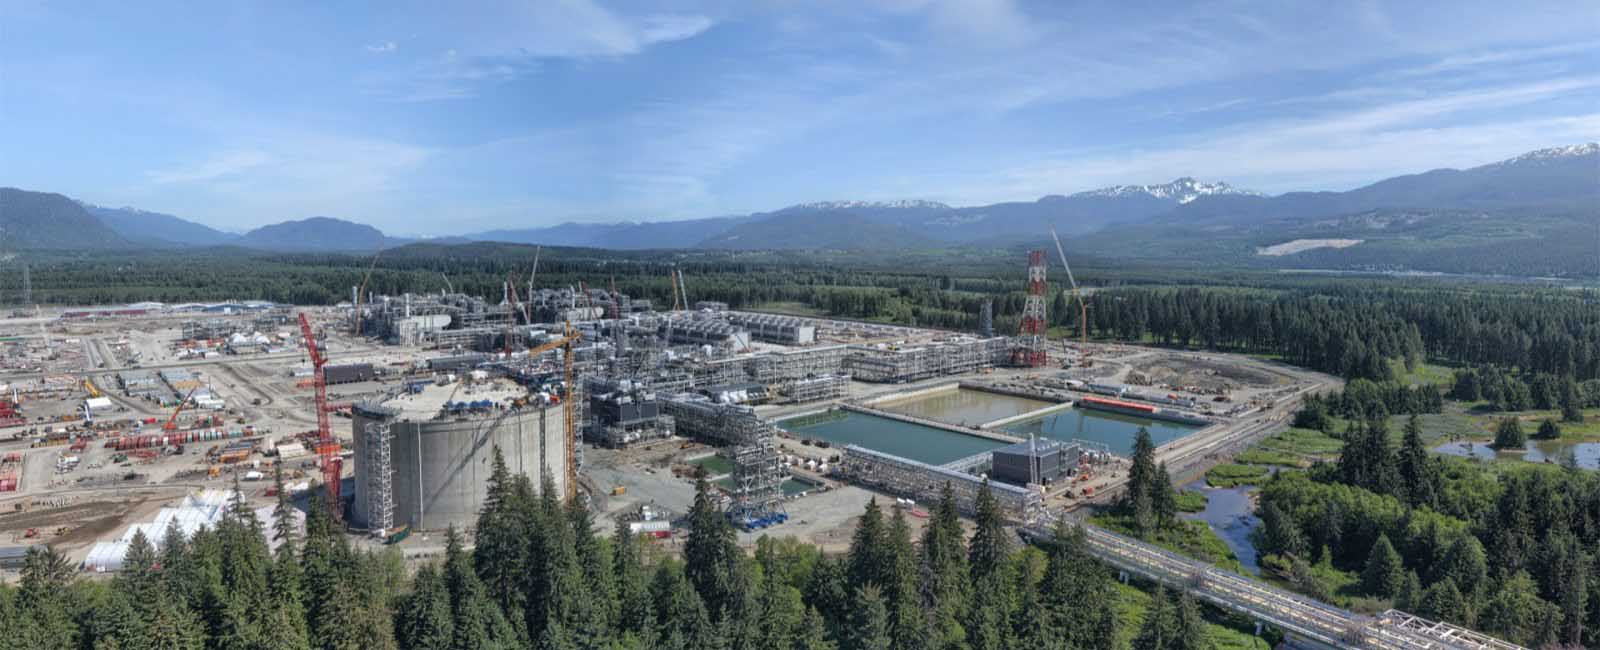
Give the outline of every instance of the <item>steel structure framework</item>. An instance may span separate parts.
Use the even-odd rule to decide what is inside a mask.
[[[679,432],[708,440],[714,443],[732,448],[733,472],[732,504],[727,511],[736,522],[754,521],[782,512],[782,482],[787,476],[777,450],[776,427],[762,420],[750,408],[714,403],[697,396],[684,395],[661,398],[662,410],[672,416]]]
[[[1331,647],[1382,650],[1526,650],[1519,646],[1451,625],[1430,621],[1393,609],[1374,617],[1363,616],[1213,566],[1082,522],[1075,522],[1083,529],[1090,552],[1114,568],[1149,578],[1173,588],[1189,591],[1197,598],[1281,628],[1303,638]],[[1019,531],[1026,539],[1039,542],[1051,539],[1051,531],[1042,526],[1028,526]]]
[[[850,480],[896,494],[929,501],[939,498],[945,485],[950,485],[959,509],[966,514],[975,514],[977,497],[986,481],[979,477],[945,466],[936,466],[854,445],[846,445],[839,469],[840,473]],[[1025,522],[1036,518],[1042,510],[1042,497],[1038,491],[997,482],[988,482],[989,490],[999,504],[1003,516],[1015,522]]]
[[[1003,338],[981,338],[961,337],[949,341],[911,347],[887,348],[872,346],[852,346],[844,364],[852,378],[862,381],[881,383],[903,383],[941,376],[974,372],[1003,363],[1009,351],[1009,342]]]
[[[1025,367],[1044,367],[1048,362],[1048,355],[1045,345],[1045,333],[1047,325],[1045,300],[1046,294],[1046,269],[1043,250],[1029,251],[1028,284],[1028,293],[1020,323],[1017,344],[1013,351],[1013,364]]]
[[[388,422],[373,421],[368,423],[363,433],[365,437],[366,492],[368,508],[369,527],[374,534],[382,535],[394,527],[393,468],[391,443],[393,439]]]

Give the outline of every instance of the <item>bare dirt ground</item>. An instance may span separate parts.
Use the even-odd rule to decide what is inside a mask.
[[[1236,390],[1242,388],[1264,388],[1282,386],[1290,383],[1288,378],[1240,363],[1235,359],[1217,359],[1195,354],[1169,353],[1156,355],[1132,361],[1130,365],[1134,371],[1142,374],[1152,382],[1176,386],[1196,386],[1212,392]]]

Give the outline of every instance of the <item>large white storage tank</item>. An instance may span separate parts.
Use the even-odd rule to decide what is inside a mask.
[[[455,385],[427,386],[420,393],[397,396],[379,403],[360,403],[352,409],[355,473],[352,523],[359,527],[372,527],[374,510],[380,506],[382,456],[374,442],[387,427],[393,526],[408,526],[421,530],[442,530],[453,525],[460,529],[473,526],[486,498],[494,447],[499,447],[512,474],[526,474],[537,488],[547,473],[563,499],[567,493],[563,468],[566,455],[563,412],[559,406],[515,405],[526,394],[522,388],[508,384],[457,390]]]

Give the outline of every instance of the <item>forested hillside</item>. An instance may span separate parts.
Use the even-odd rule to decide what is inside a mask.
[[[28,191],[0,186],[0,250],[9,253],[30,249],[67,249],[81,251],[91,251],[129,248],[130,244],[78,203],[60,194]]]
[[[1170,272],[1150,269],[1091,266],[1081,270],[1084,281],[1108,286],[1088,295],[1089,335],[1095,339],[1138,341],[1268,355],[1349,378],[1386,379],[1392,358],[1413,364],[1425,358],[1460,364],[1483,364],[1585,380],[1600,378],[1600,296],[1596,292],[1464,284],[1434,280],[1373,280],[1221,272],[1185,274],[1178,288]],[[909,255],[894,265],[866,256],[856,259],[729,253],[619,253],[578,249],[551,249],[540,262],[539,283],[546,286],[614,283],[621,293],[671,303],[670,269],[683,269],[691,299],[722,301],[742,310],[797,303],[832,316],[973,331],[984,301],[993,301],[997,331],[1013,332],[1026,298],[1020,268],[1008,256],[976,255],[952,267]],[[234,252],[230,254],[67,257],[33,263],[33,295],[42,302],[69,304],[168,301],[258,299],[301,304],[329,304],[346,298],[349,286],[359,283],[369,260],[345,255],[278,255]],[[383,255],[368,285],[377,294],[442,291],[446,277],[459,292],[496,296],[505,277],[531,269],[532,251],[522,246],[482,244],[473,246],[410,246]],[[1064,292],[1056,292],[1048,311],[1051,325],[1076,332],[1078,313]]]
[[[834,558],[792,540],[762,539],[753,557],[735,545],[733,530],[700,483],[680,561],[623,531],[608,539],[595,535],[589,513],[509,473],[498,456],[471,552],[454,530],[447,535],[445,556],[407,575],[397,555],[352,549],[314,498],[303,541],[295,533],[285,490],[281,490],[274,531],[265,531],[248,508],[236,505],[215,530],[203,529],[187,540],[170,531],[158,550],[137,536],[122,573],[110,581],[79,580],[61,558],[47,551],[31,551],[19,587],[0,587],[0,649],[148,648],[389,649],[660,649],[871,650],[918,648],[1128,648],[1167,650],[1212,648],[1213,626],[1187,596],[1172,604],[1161,594],[1135,618],[1118,616],[1131,607],[1106,568],[1089,556],[1081,531],[1061,526],[1043,551],[1018,549],[987,490],[983,491],[970,541],[947,494],[916,544],[901,510],[888,517],[873,503],[862,514],[848,553]],[[269,552],[268,535],[280,546]]]

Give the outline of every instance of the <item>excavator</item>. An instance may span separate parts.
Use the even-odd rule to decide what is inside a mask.
[[[177,419],[180,414],[190,403],[190,401],[198,387],[191,389],[177,405],[168,419],[162,426],[162,431],[177,431]]]

